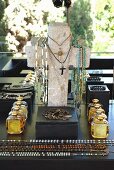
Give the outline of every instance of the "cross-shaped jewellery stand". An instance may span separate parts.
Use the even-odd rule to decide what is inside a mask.
[[[62,65],[63,66],[59,69],[61,70],[61,75],[63,75],[64,71],[66,68]]]

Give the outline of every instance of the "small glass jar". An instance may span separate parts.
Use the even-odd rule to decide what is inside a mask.
[[[99,99],[92,99],[92,103],[95,104],[99,103]]]
[[[15,99],[18,101],[22,101],[23,105],[25,105],[28,109],[28,105],[27,102],[23,100],[25,98],[23,96],[19,96]]]
[[[96,111],[100,108],[101,108],[101,104],[97,103],[98,104],[94,104],[94,105],[90,107],[88,115],[88,121],[90,124],[92,120],[95,115],[96,115]]]
[[[102,114],[95,116],[91,124],[91,134],[93,138],[107,138],[109,134],[109,125],[107,120],[106,119],[106,115],[105,114]]]
[[[87,111],[87,116],[89,113],[89,111],[91,107],[100,102],[99,101],[98,99],[92,99],[92,102],[88,104]]]
[[[91,120],[95,119],[93,118],[99,115],[104,114],[106,119],[107,119],[107,116],[105,114],[105,110],[101,108],[97,108],[99,109],[96,109],[96,113],[92,115],[94,116],[91,117]]]
[[[13,107],[16,106],[17,106],[22,110],[23,114],[25,117],[26,120],[28,116],[28,108],[25,104],[24,105],[22,101],[17,101],[13,103]]]
[[[6,125],[7,133],[10,134],[21,134],[22,133],[24,129],[25,123],[23,120],[23,117],[19,115],[19,109],[16,107],[14,107],[10,113],[7,119],[6,120]]]
[[[22,108],[18,106],[14,106],[13,105],[12,110],[16,109],[18,112],[18,116],[21,116],[22,117],[24,126],[25,126],[26,120],[26,116],[22,109],[20,109]]]

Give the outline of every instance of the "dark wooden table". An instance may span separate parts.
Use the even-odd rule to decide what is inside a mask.
[[[83,170],[87,169],[89,170],[93,168],[101,170],[102,169],[106,170],[107,169],[112,170],[110,169],[114,169],[114,153],[109,153],[109,155],[107,156],[78,156],[67,158],[58,157],[52,158],[53,157],[48,158],[30,157],[4,157],[0,157],[0,165],[4,170],[8,169],[12,170],[17,169],[26,170],[24,169],[31,170],[29,169],[37,170],[35,169],[44,170],[64,170],[62,169],[69,170]],[[15,140],[34,139],[36,138],[35,133],[35,127],[38,109],[39,104],[38,106],[37,97],[33,105],[33,109],[32,113],[29,113],[29,114],[24,133],[20,135],[8,135],[6,131],[5,122],[6,118],[9,114],[0,114],[0,140],[6,139],[11,140]],[[91,137],[89,131],[86,113],[85,104],[81,104],[81,110],[80,114],[78,111],[78,117],[79,121],[78,126],[78,139],[91,139]],[[110,132],[108,138],[109,139],[114,139],[114,104],[110,103],[110,105],[108,119],[110,127]],[[16,80],[16,78],[13,78],[9,80],[11,81],[21,81],[21,79]],[[7,82],[8,80],[5,80],[5,78],[0,82]],[[114,150],[113,146],[111,150]]]

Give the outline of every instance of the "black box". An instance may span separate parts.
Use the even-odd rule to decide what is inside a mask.
[[[2,92],[11,93],[21,93],[32,92],[34,95],[34,86],[33,85],[25,84],[26,85],[20,84],[14,84],[16,85],[9,84],[5,84],[1,90]]]
[[[28,106],[28,112],[30,113],[32,112],[33,104],[33,100],[32,98],[33,94],[32,92],[20,93],[11,93],[1,92],[0,95],[0,114],[4,115],[3,114],[9,115],[7,114],[10,112],[14,102],[15,102],[17,97],[19,96],[23,96],[23,100],[27,102]]]
[[[77,139],[78,135],[78,121],[77,116],[76,109],[71,107],[52,107],[44,106],[40,106],[39,108],[38,106],[38,111],[36,125],[36,139]],[[73,116],[68,120],[47,120],[42,114],[46,111],[47,111],[54,108],[60,108],[65,110],[69,112]]]
[[[92,99],[96,98],[99,99],[100,103],[102,104],[104,109],[106,113],[106,115],[109,111],[109,105],[110,91],[106,85],[88,85],[87,96],[87,106],[92,100]]]
[[[88,89],[88,85],[103,85],[104,83],[103,79],[102,78],[102,77],[95,76],[91,76],[87,78],[86,83],[86,93]]]
[[[89,77],[88,77],[86,81],[86,85],[95,85],[93,84],[98,85],[104,84],[104,82],[102,78],[103,77],[95,76],[91,76]]]

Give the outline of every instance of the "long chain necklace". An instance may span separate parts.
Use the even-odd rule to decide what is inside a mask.
[[[59,60],[55,55],[48,44],[46,42],[47,47],[55,59],[62,65],[60,69],[61,71],[61,75],[63,75],[65,69],[66,69],[63,64],[65,63],[68,57],[71,50],[71,45],[66,56],[64,60],[62,61]]]
[[[71,37],[71,35],[70,33],[68,37],[65,38],[67,39],[62,40],[64,41],[59,44],[58,42],[48,35],[48,39],[49,38],[59,46],[62,46],[64,43],[65,42]]]
[[[56,84],[56,89],[57,89],[55,93],[53,93],[57,96],[55,96],[56,100],[53,101],[57,104],[56,105],[60,106],[62,103],[64,106],[67,105],[67,91],[68,79],[67,81],[68,77],[68,73],[69,75],[68,71],[69,69],[68,64],[70,60],[70,58],[69,56],[65,64],[66,68],[65,73],[64,71],[64,75],[61,75],[59,71],[59,66],[60,68],[59,63],[58,65],[55,59],[52,55],[50,51],[48,51],[49,57],[50,69],[49,69],[51,73],[48,75],[51,75],[52,82],[51,80],[52,83],[54,79],[54,83]]]

